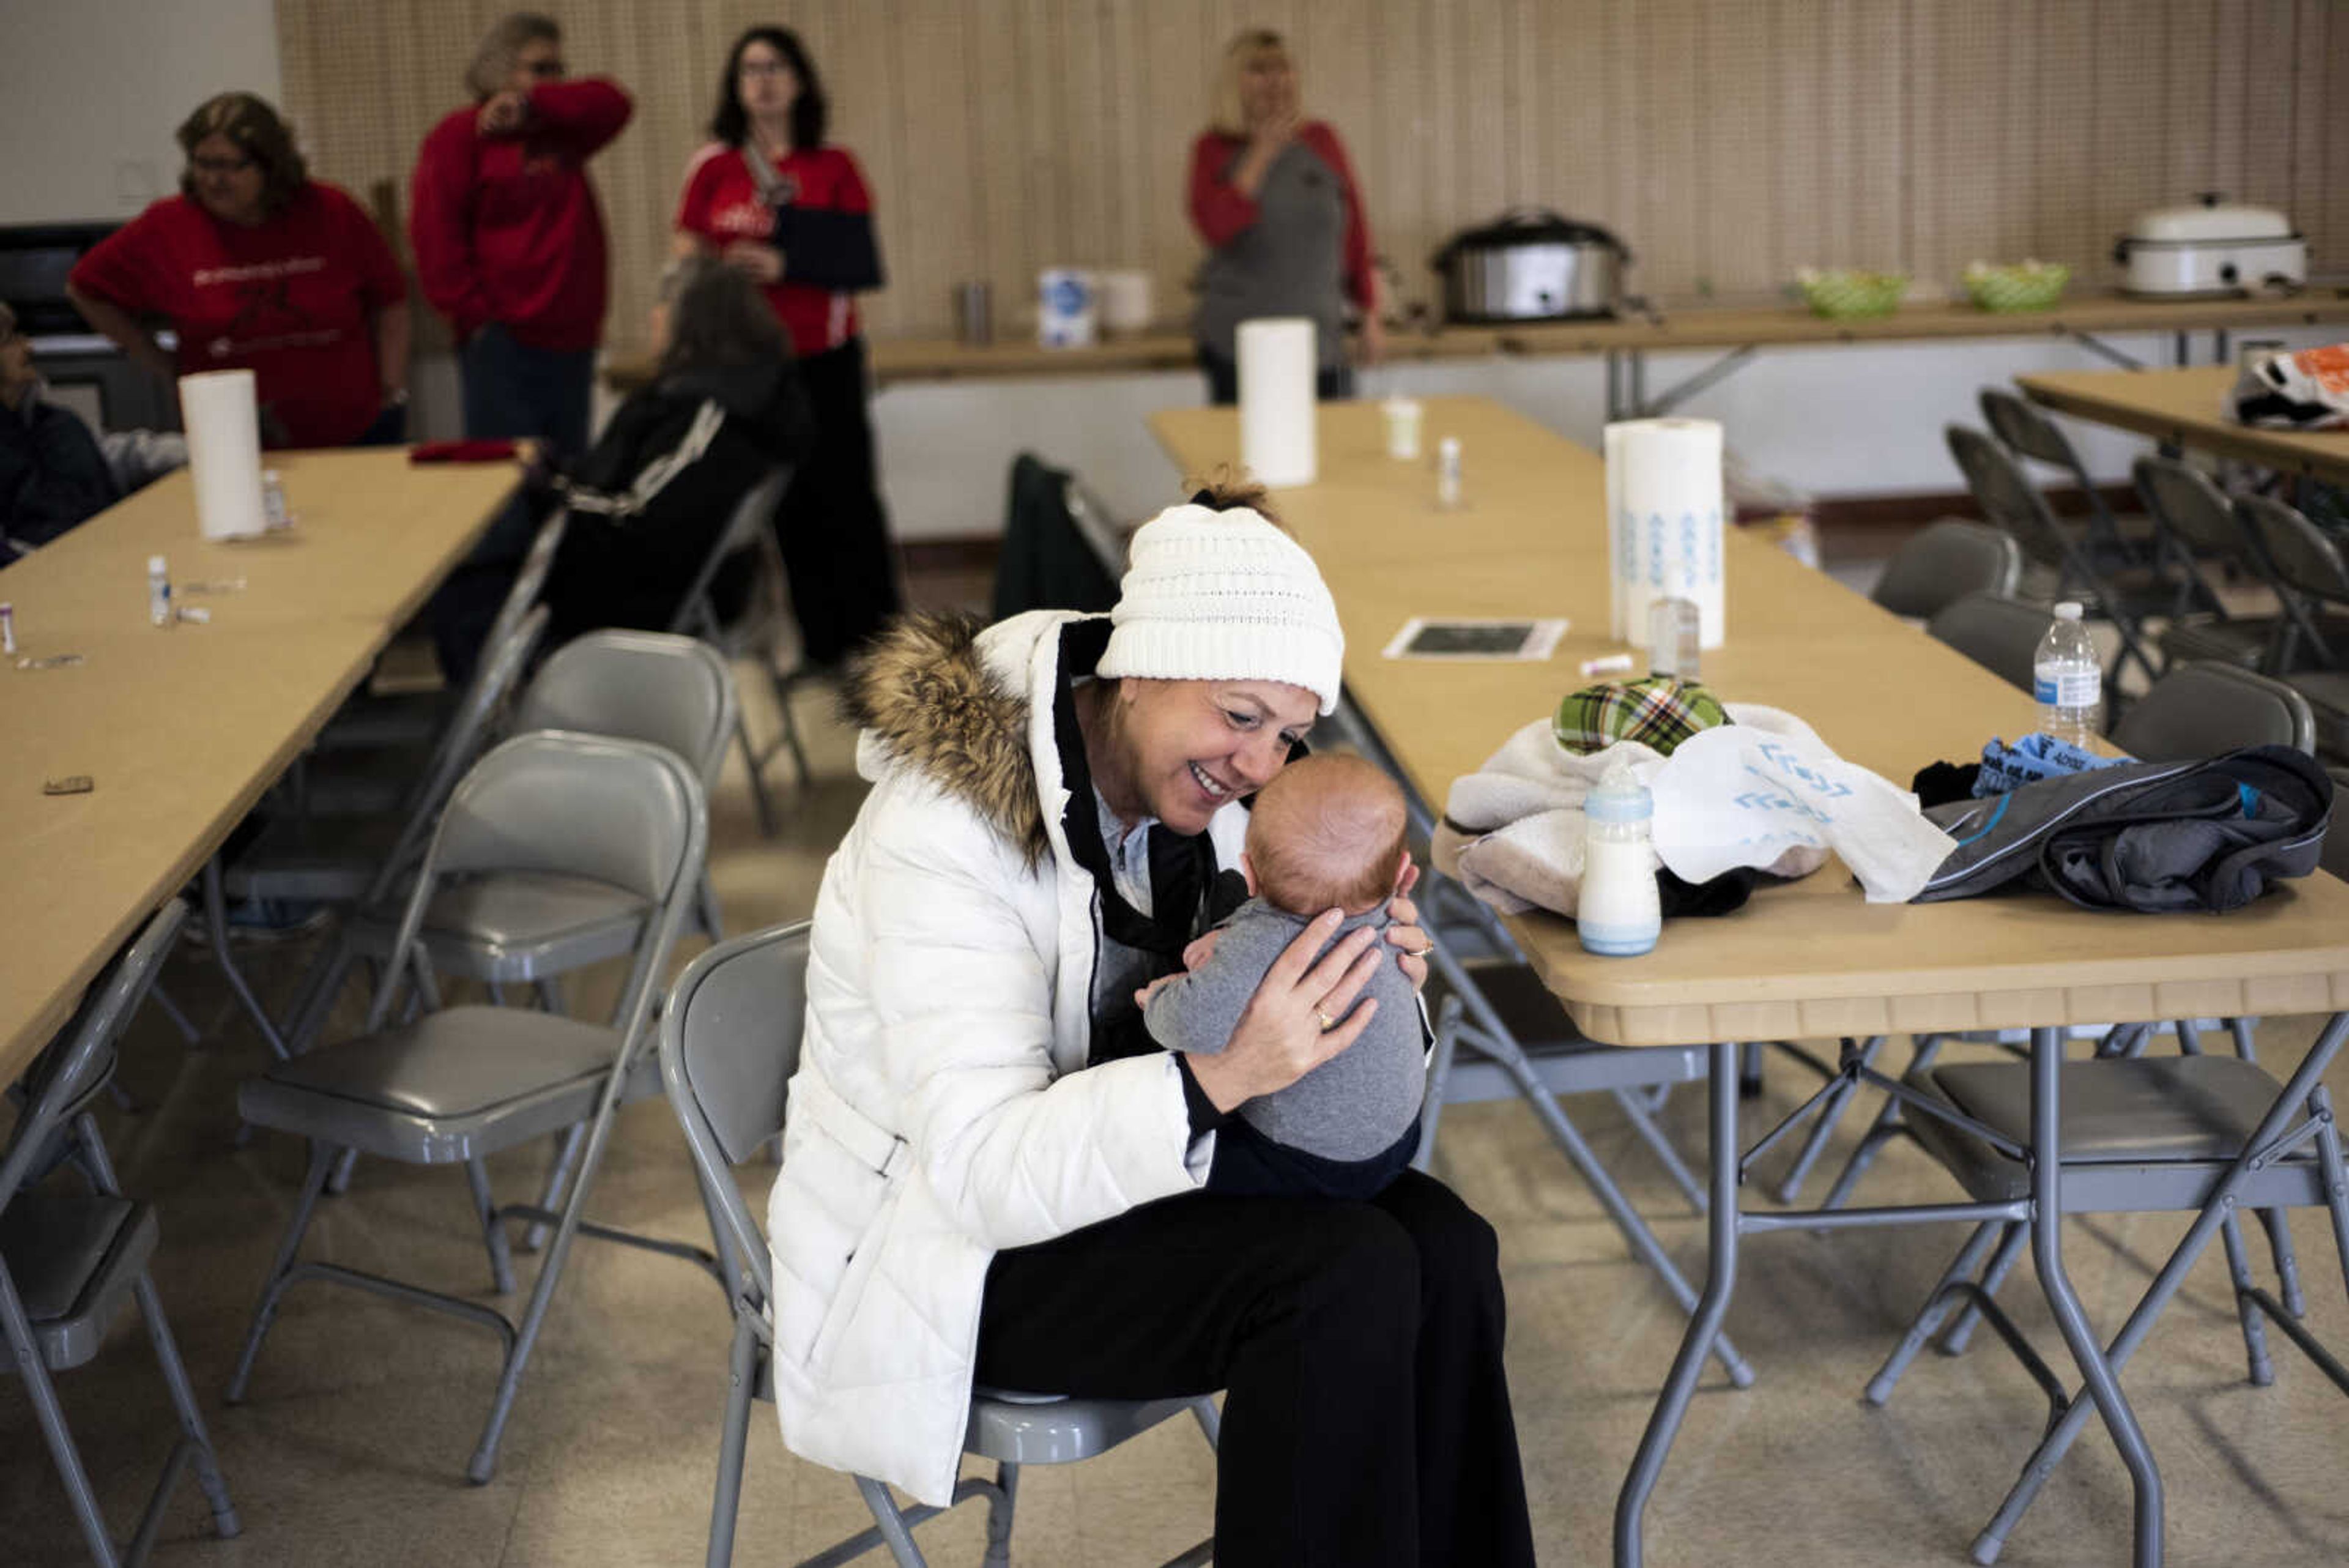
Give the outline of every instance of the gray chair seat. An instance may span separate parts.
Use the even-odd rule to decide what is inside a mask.
[[[1193,1407],[1194,1399],[1178,1397],[1147,1401],[1123,1401],[1022,1394],[975,1386],[964,1443],[964,1452],[1017,1464],[1052,1464],[1071,1462],[1100,1454]]]
[[[79,1366],[96,1355],[108,1329],[154,1249],[159,1231],[151,1206],[114,1196],[39,1192],[25,1195],[0,1214],[0,1253],[16,1286],[47,1366],[58,1371]]]
[[[2212,1168],[2240,1155],[2284,1086],[2255,1063],[2222,1056],[2180,1056],[2069,1062],[2062,1066],[2060,1127],[2069,1210],[2073,1188],[2106,1174],[2079,1206],[2107,1211],[2137,1206],[2114,1200],[2130,1181],[2152,1175],[2151,1168],[2202,1165]],[[2023,1146],[2030,1141],[2030,1066],[2022,1063],[1973,1063],[1911,1071],[1905,1082]],[[1919,1142],[1943,1162],[1978,1201],[2008,1201],[2030,1196],[2030,1170],[1961,1128],[1912,1108],[1903,1117]],[[2303,1155],[2272,1168],[2304,1185],[2317,1175],[2313,1157]],[[2147,1208],[2170,1208],[2168,1189],[2146,1193]]]
[[[397,846],[404,826],[396,816],[301,816],[273,820],[225,872],[225,889],[231,897],[348,903],[365,898],[378,872]]]
[[[2257,670],[2277,634],[2278,621],[2272,618],[2229,619],[2225,621],[2191,619],[2174,623],[2161,631],[2157,639],[2168,666],[2197,660],[2212,660]]]
[[[445,884],[430,898],[420,936],[436,973],[488,981],[531,981],[634,951],[653,906],[650,900],[594,878],[555,873],[518,871],[488,874]],[[378,914],[354,922],[350,940],[355,951],[374,958],[388,957],[396,930],[393,921]]]
[[[530,1009],[468,1006],[428,1013],[412,1024],[295,1057],[241,1086],[238,1105],[244,1121],[415,1163],[447,1163],[478,1157],[567,1127],[592,1116],[619,1042],[608,1028]]]

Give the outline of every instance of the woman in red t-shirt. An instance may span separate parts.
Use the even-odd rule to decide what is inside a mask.
[[[405,282],[392,253],[369,217],[344,191],[311,178],[286,126],[269,104],[253,94],[220,94],[201,106],[176,132],[189,160],[179,197],[160,201],[83,256],[68,276],[67,296],[93,327],[162,376],[245,368],[254,372],[264,443],[278,449],[393,443],[404,438],[409,330]],[[176,365],[140,323],[140,317],[163,317],[178,336]]]
[[[900,607],[886,518],[877,491],[867,403],[866,358],[853,296],[883,283],[867,188],[853,156],[823,141],[829,108],[816,73],[796,35],[779,27],[759,26],[743,34],[730,53],[707,145],[689,164],[676,218],[678,252],[715,255],[756,280],[791,339],[815,426],[815,440],[779,504],[774,517],[809,666],[833,667]]]

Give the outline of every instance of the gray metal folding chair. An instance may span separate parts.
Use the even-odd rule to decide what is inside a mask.
[[[2252,538],[2282,598],[2289,623],[2272,670],[2307,699],[2315,718],[2317,750],[2331,756],[2349,758],[2349,565],[2341,538],[2319,527],[2295,508],[2266,497],[2244,496],[2236,500],[2236,514]]]
[[[787,1084],[799,1064],[809,925],[802,922],[749,934],[712,949],[693,961],[671,990],[660,1023],[659,1061],[667,1095],[684,1131],[706,1205],[714,1213],[733,1312],[730,1391],[723,1425],[707,1555],[709,1568],[730,1564],[753,1399],[771,1401],[771,1261],[766,1241],[732,1173],[782,1127]],[[1113,1401],[1027,1395],[975,1390],[964,1450],[998,1461],[997,1478],[960,1480],[952,1501],[984,1496],[989,1511],[988,1564],[1007,1564],[1019,1467],[1092,1457],[1188,1408],[1214,1444],[1219,1416],[1210,1398]],[[901,1568],[920,1568],[924,1562],[910,1529],[941,1511],[927,1507],[901,1511],[885,1484],[860,1476],[855,1481],[875,1520],[874,1526],[803,1562],[802,1568],[838,1564],[886,1543]],[[1174,1560],[1167,1568],[1209,1561],[1210,1542]]]
[[[1870,597],[1876,604],[1896,615],[1927,620],[1965,595],[1977,592],[2009,597],[2015,593],[2023,570],[2022,550],[2011,535],[1992,525],[1958,519],[1940,519],[1916,534],[1894,555]]]
[[[2033,663],[2037,646],[2046,633],[2052,618],[2047,607],[1993,594],[1978,592],[1966,595],[1936,612],[1928,622],[1928,633],[2023,692],[2033,691]]]
[[[2086,548],[2057,521],[2042,492],[2026,477],[2010,452],[1982,432],[1955,423],[1945,428],[1945,440],[1987,520],[2013,535],[2027,557],[2055,568],[2054,599],[2078,599],[2089,617],[2111,623],[2120,644],[2105,674],[2108,703],[2113,702],[2124,668],[2134,661],[2149,682],[2160,673],[2143,636],[2139,617],[2166,608],[2168,597],[2158,583],[2147,585],[2123,582],[2100,570]]]
[[[510,727],[517,734],[549,729],[646,742],[676,753],[707,790],[719,770],[736,719],[732,670],[716,649],[691,638],[631,630],[605,630],[577,638],[548,657],[515,703]],[[624,888],[595,878],[539,872],[472,877],[439,891],[428,907],[420,937],[424,956],[436,975],[476,980],[499,997],[507,983],[532,983],[551,1010],[562,1012],[560,976],[634,951],[653,905]],[[390,955],[398,918],[388,888],[377,889],[347,925],[324,980],[326,1005],[330,1005],[352,963],[362,957],[382,964]],[[696,877],[695,918],[708,935],[719,933],[719,914],[704,869]],[[326,1009],[314,998],[300,1018],[297,1050],[322,1026]]]
[[[762,774],[778,750],[788,750],[802,784],[810,777],[808,762],[791,701],[797,679],[787,661],[796,649],[796,630],[791,614],[785,570],[771,524],[773,514],[793,474],[790,468],[778,466],[743,495],[726,528],[683,598],[667,629],[709,641],[730,659],[748,659],[757,664],[771,683],[779,716],[778,738],[763,749],[753,743],[739,707],[734,719],[734,738],[741,749],[763,835],[773,837],[780,823]],[[755,571],[750,602],[730,621],[719,615],[712,588],[722,564],[744,551],[750,555]]]
[[[362,906],[391,898],[400,878],[413,867],[443,804],[481,750],[515,685],[544,634],[549,613],[541,606],[527,612],[482,661],[460,709],[441,734],[418,788],[400,811],[380,816],[283,816],[270,823],[226,870],[225,892],[241,898],[302,900]],[[284,1029],[292,1052],[305,1048],[320,1023],[318,988],[341,977],[335,955],[339,938],[316,961]]]
[[[2089,520],[2083,540],[2094,558],[2122,567],[2152,564],[2150,553],[2125,536],[2082,459],[2060,426],[2049,415],[2022,397],[2002,388],[1988,387],[1981,389],[1977,400],[1992,434],[2017,456],[2057,468],[2082,493],[2089,509]]]
[[[2196,1217],[2108,1346],[2107,1372],[2117,1378],[2215,1233],[2222,1236],[2252,1384],[2273,1381],[2264,1329],[2271,1323],[2346,1394],[2349,1373],[2300,1323],[2298,1312],[2254,1283],[2236,1210],[2326,1207],[2345,1284],[2349,1282],[2349,1175],[2323,1075],[2349,1032],[2349,1013],[2334,1016],[2287,1085],[2250,1061],[2191,1054],[2177,1058],[2105,1059],[2061,1064],[2063,1213],[2186,1211]],[[2049,1421],[2017,1481],[1971,1548],[1976,1563],[1990,1564],[2096,1405],[2081,1391],[2069,1390],[1994,1301],[1996,1282],[2026,1239],[2027,1225],[2059,1226],[2061,1215],[1986,1221],[1975,1228],[1865,1394],[1870,1404],[1883,1405],[1918,1352],[1961,1304],[1988,1321],[2050,1399]],[[1906,1079],[1913,1136],[1981,1203],[2027,1199],[2033,1190],[2023,1151],[2035,1138],[2032,1067],[1990,1062],[1910,1071]],[[2125,1441],[2133,1473],[2151,1473],[2151,1457],[2133,1428]]]
[[[150,988],[187,914],[175,898],[165,904],[89,990],[76,1015],[34,1065],[26,1082],[24,1106],[0,1162],[0,1336],[5,1336],[9,1367],[21,1375],[93,1560],[107,1568],[146,1561],[181,1474],[191,1461],[222,1538],[235,1537],[241,1528],[148,1266],[160,1234],[153,1208],[125,1198],[88,1106],[112,1075],[119,1033]],[[96,1356],[128,1296],[136,1299],[181,1428],[158,1483],[127,1546],[119,1546],[105,1521],[50,1374],[82,1366]],[[69,1158],[93,1189],[85,1194],[62,1191],[55,1181],[36,1186],[43,1172]]]
[[[499,1386],[468,1476],[488,1480],[513,1399],[575,1235],[582,1231],[696,1261],[722,1280],[713,1257],[697,1247],[631,1235],[585,1221],[583,1210],[620,1104],[658,1090],[646,1043],[651,1012],[706,852],[707,819],[698,779],[676,753],[648,743],[545,732],[512,738],[481,759],[451,797],[400,917],[386,983],[378,988],[361,1038],[285,1061],[241,1087],[238,1104],[246,1122],[311,1139],[309,1172],[265,1282],[227,1395],[242,1400],[264,1337],[288,1286],[305,1279],[329,1280],[433,1309],[492,1329],[506,1346]],[[585,877],[622,888],[655,909],[636,950],[615,1024],[606,1027],[528,1009],[470,1006],[441,1009],[420,956],[420,930],[431,897],[449,878],[516,871]],[[513,1289],[503,1222],[519,1218],[556,1227],[525,1312],[518,1324],[477,1302],[330,1263],[296,1260],[318,1198],[346,1148],[416,1165],[463,1164],[499,1293]],[[586,1122],[590,1130],[559,1214],[542,1205],[494,1206],[484,1161],[489,1155]],[[411,969],[429,1010],[410,1024],[388,1029],[390,1009]]]
[[[2219,660],[2269,671],[2286,622],[2281,616],[2236,617],[2229,612],[2196,562],[2199,556],[2264,580],[2265,576],[2227,498],[2202,471],[2175,459],[2149,455],[2138,458],[2132,468],[2133,481],[2155,528],[2155,546],[2178,575],[2178,591],[2158,640],[2167,663],[2190,659]]]
[[[438,736],[468,710],[482,675],[479,666],[466,693],[452,700],[445,693],[430,693],[418,699],[390,699],[370,705],[371,714],[338,720],[336,736],[297,766],[293,790],[297,808],[305,815],[379,815],[398,810],[419,788]],[[485,662],[505,645],[538,602],[567,525],[568,513],[558,509],[541,524],[481,645]]]

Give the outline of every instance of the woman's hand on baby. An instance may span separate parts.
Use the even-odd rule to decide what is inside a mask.
[[[1342,911],[1332,909],[1314,919],[1269,967],[1223,1052],[1188,1057],[1195,1081],[1218,1110],[1229,1111],[1247,1101],[1288,1086],[1350,1045],[1368,1025],[1378,1006],[1375,999],[1355,1002],[1379,962],[1371,926],[1350,932],[1316,962],[1315,956],[1342,923]]]
[[[1429,971],[1425,955],[1432,946],[1432,937],[1419,926],[1415,902],[1409,896],[1419,879],[1420,868],[1415,863],[1407,863],[1397,883],[1397,892],[1386,908],[1391,922],[1385,932],[1385,942],[1398,950],[1397,962],[1416,991],[1423,989]]]

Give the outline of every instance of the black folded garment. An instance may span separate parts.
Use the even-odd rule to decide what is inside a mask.
[[[1928,902],[1973,896],[2017,880],[2054,892],[2085,908],[2152,912],[2233,910],[2259,897],[2276,879],[2306,876],[2317,868],[2333,802],[2333,782],[2314,760],[2288,746],[2260,746],[2185,762],[2123,763],[2032,784],[1997,796],[1932,807],[1924,814],[1958,843],[1914,901]]]

